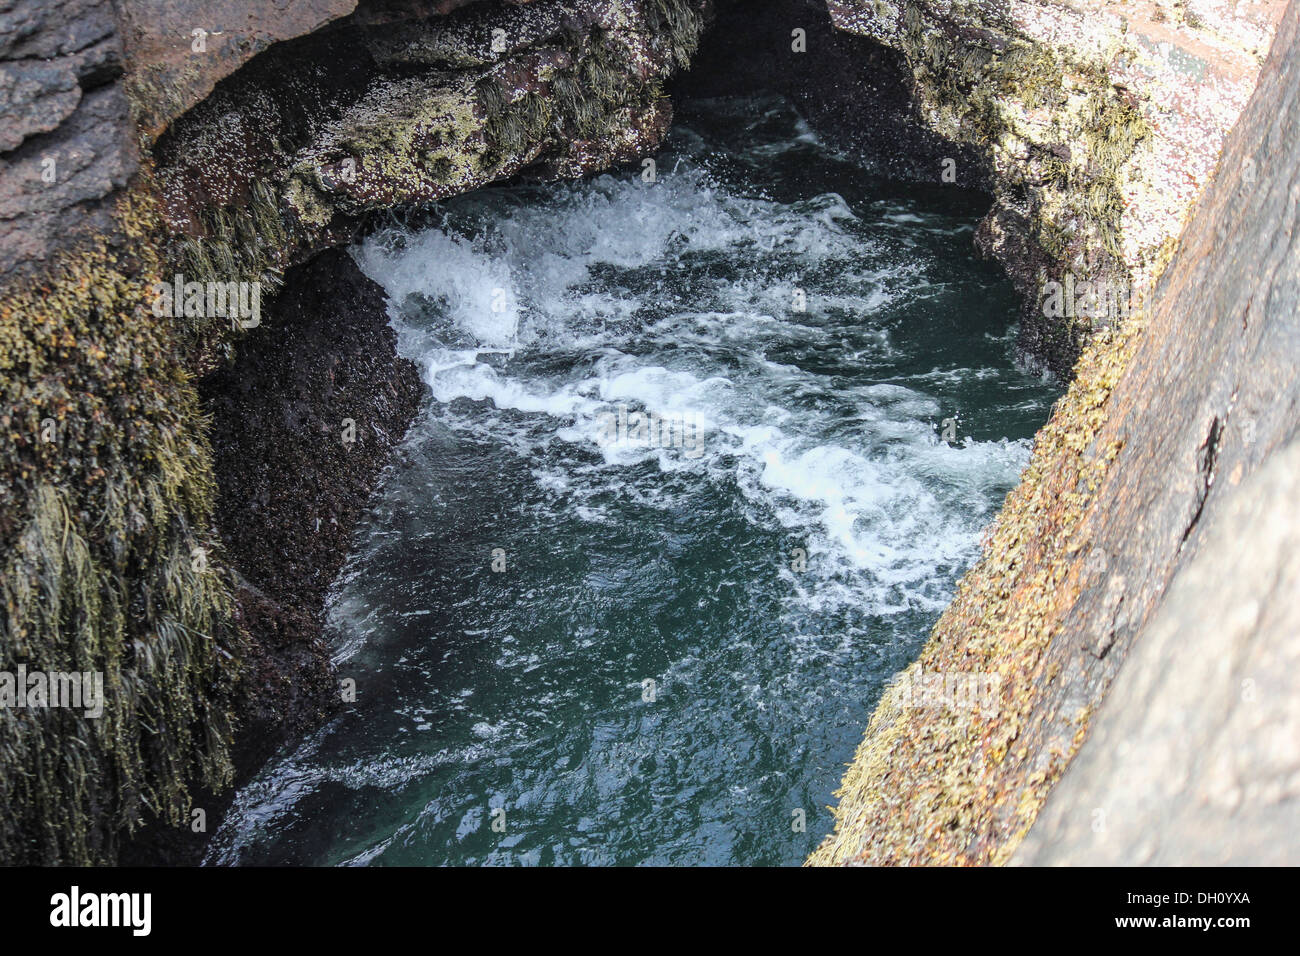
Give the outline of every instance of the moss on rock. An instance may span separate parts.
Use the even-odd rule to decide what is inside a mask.
[[[112,861],[120,833],[132,830],[150,813],[178,823],[188,814],[190,785],[220,786],[229,778],[231,730],[229,699],[241,639],[230,623],[230,597],[220,573],[211,521],[214,491],[201,409],[177,351],[172,319],[153,315],[150,286],[158,277],[154,204],[139,192],[120,199],[118,216],[134,254],[128,259],[101,245],[62,257],[44,277],[9,289],[0,312],[0,387],[8,451],[0,459],[0,541],[5,557],[0,583],[0,671],[99,672],[104,680],[104,714],[94,719],[69,709],[0,709],[0,859],[10,862],[96,863]]]
[[[1025,37],[1011,23],[988,16],[961,30],[937,29],[931,13],[920,3],[908,2],[902,6],[901,26],[891,41],[908,59],[922,113],[928,125],[953,141],[973,144],[987,153],[999,194],[994,216],[1014,211],[1012,229],[1028,230],[1010,270],[1030,302],[1023,316],[1035,352],[1057,371],[1068,375],[1093,327],[1087,320],[1055,319],[1046,324],[1036,312],[1045,269],[1071,271],[1092,280],[1130,282],[1120,240],[1124,207],[1123,192],[1135,150],[1151,133],[1143,114],[1123,97],[1108,78],[1102,62]],[[1040,252],[1025,254],[1023,242],[1026,238]]]

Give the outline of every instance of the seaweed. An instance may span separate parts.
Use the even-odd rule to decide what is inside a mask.
[[[230,589],[217,564],[195,556],[220,553],[212,523],[215,490],[203,415],[183,363],[174,324],[151,313],[150,285],[159,278],[156,206],[141,190],[120,199],[118,214],[135,257],[121,260],[103,241],[60,258],[42,280],[11,287],[0,310],[0,378],[8,449],[0,459],[0,531],[5,557],[0,580],[0,670],[13,672],[19,664],[49,672],[99,672],[105,681],[104,712],[98,719],[60,708],[0,709],[0,860],[76,864],[112,862],[121,833],[133,831],[149,813],[178,824],[189,811],[191,786],[220,787],[231,779],[231,697],[242,639],[232,623]]]

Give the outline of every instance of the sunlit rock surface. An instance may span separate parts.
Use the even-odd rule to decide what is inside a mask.
[[[1238,489],[1295,437],[1299,391],[1295,358],[1300,340],[1294,236],[1298,208],[1297,6],[1289,8],[1249,109],[1232,135],[1213,181],[1148,306],[1119,332],[1097,334],[1085,349],[1072,387],[1038,437],[1034,458],[989,536],[984,558],[968,575],[916,666],[934,672],[995,673],[1001,689],[993,714],[909,708],[895,691],[885,696],[845,782],[836,832],[812,858],[815,863],[995,863],[1008,861],[1088,731],[1099,704],[1106,721],[1082,750],[1085,760],[1026,849],[1027,860],[1208,862],[1225,854],[1262,861],[1261,848],[1292,814],[1289,735],[1294,739],[1294,704],[1282,689],[1294,641],[1281,584],[1293,570],[1284,549],[1290,525],[1268,520],[1281,477],[1263,478],[1238,502]],[[1201,837],[1207,792],[1243,802],[1241,811]],[[1229,549],[1205,530],[1212,520],[1236,527],[1241,539]],[[1185,714],[1186,737],[1174,741],[1180,707],[1204,699],[1206,715]],[[1093,811],[1100,809],[1119,835],[1092,840]],[[1264,703],[1237,702],[1245,680],[1256,680]],[[1163,742],[1175,750],[1137,771],[1136,755],[1154,752]],[[1234,764],[1214,763],[1229,738],[1242,740]],[[1194,598],[1195,582],[1207,580],[1218,574],[1216,593]],[[1102,703],[1117,673],[1123,675],[1122,696]],[[1125,835],[1149,826],[1154,842],[1126,841]],[[1220,713],[1232,729],[1205,718]]]
[[[1150,328],[1112,400],[1116,405],[1115,431],[1125,442],[1112,483],[1102,488],[1093,541],[1112,557],[1090,593],[1120,595],[1113,613],[1103,598],[1082,602],[1065,624],[1083,655],[1132,647],[1081,751],[1050,799],[1016,859],[1032,864],[1295,864],[1300,858],[1300,716],[1295,677],[1300,648],[1296,602],[1300,514],[1296,506],[1300,393],[1300,246],[1300,9],[1291,9],[1252,103],[1228,143],[1217,177],[1199,207],[1153,305]]]
[[[1071,273],[1076,280],[1128,285],[1136,298],[1145,292],[1164,264],[1193,202],[1212,174],[1226,135],[1249,97],[1285,1],[1250,4],[1210,3],[1027,2],[1023,0],[827,0],[834,24],[903,52],[914,75],[920,109],[928,124],[954,141],[974,144],[992,165],[996,203],[978,237],[983,248],[1002,261],[1027,297],[1022,323],[1022,342],[1058,372],[1067,375],[1096,324],[1094,317],[1044,317],[1041,308],[1044,283]]]

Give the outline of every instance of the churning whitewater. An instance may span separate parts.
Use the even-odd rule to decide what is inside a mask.
[[[970,239],[985,200],[949,187],[892,184],[822,146],[782,100],[746,99],[689,106],[656,163],[578,184],[523,185],[482,191],[441,206],[418,226],[393,224],[353,250],[364,271],[386,288],[402,352],[422,366],[430,398],[388,476],[330,604],[343,688],[356,690],[339,718],[265,768],[238,796],[207,862],[334,864],[599,863],[798,864],[831,827],[827,805],[885,683],[914,657],[1022,466],[1057,389],[1012,360],[1013,291],[992,266],[976,260]]]

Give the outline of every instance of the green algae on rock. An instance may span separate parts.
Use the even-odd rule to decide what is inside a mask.
[[[704,26],[702,6],[689,0],[560,3],[543,0],[524,7],[465,8],[449,15],[374,25],[361,14],[338,22],[329,32],[289,42],[256,57],[159,137],[156,152],[166,219],[177,230],[170,253],[183,274],[198,281],[259,281],[272,292],[289,266],[348,238],[372,212],[433,202],[530,170],[539,175],[570,177],[642,157],[663,138],[671,113],[661,85],[674,70],[687,66]],[[211,328],[194,352],[207,357],[230,342],[221,328]]]
[[[124,192],[117,173],[105,180],[117,210],[99,235],[8,286],[0,314],[0,386],[10,450],[0,457],[0,540],[5,552],[0,613],[0,664],[103,674],[107,694],[103,718],[89,721],[59,710],[0,710],[0,858],[11,863],[112,863],[126,837],[154,817],[175,828],[189,822],[194,793],[220,791],[235,773],[237,722],[248,712],[247,660],[261,671],[251,681],[284,681],[263,645],[312,630],[295,608],[274,608],[232,570],[213,528],[215,489],[207,418],[191,380],[227,364],[244,331],[217,316],[172,319],[154,314],[152,286],[173,281],[256,282],[269,298],[291,266],[349,237],[363,214],[474,189],[534,162],[549,175],[576,175],[642,154],[663,137],[668,115],[659,83],[688,59],[702,27],[701,5],[674,0],[492,7],[488,22],[528,38],[510,55],[449,55],[423,75],[407,62],[387,70],[380,40],[392,27],[360,16],[315,34],[313,28],[350,12],[351,3],[325,0],[305,19],[293,16],[212,62],[133,48],[124,82],[137,128],[105,131],[145,150],[145,174]],[[374,194],[348,192],[352,171],[341,164],[344,149],[356,149],[361,172],[378,172]],[[437,37],[460,22],[438,13],[411,22],[414,34]]]
[[[231,715],[228,707],[240,644],[210,522],[214,491],[200,406],[173,343],[173,332],[150,310],[149,284],[160,270],[150,255],[154,204],[142,196],[121,198],[118,216],[138,255],[126,263],[104,247],[62,256],[45,278],[10,287],[0,311],[0,383],[9,451],[0,460],[0,541],[6,556],[0,583],[0,669],[11,673],[19,663],[34,669],[101,673],[106,687],[103,716],[86,720],[60,709],[0,710],[0,857],[10,862],[91,863],[112,861],[120,833],[132,831],[149,814],[180,824],[188,815],[190,785],[221,786],[230,778]]]

